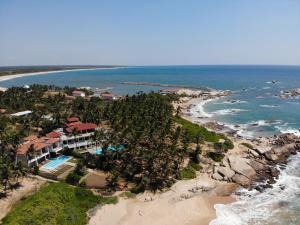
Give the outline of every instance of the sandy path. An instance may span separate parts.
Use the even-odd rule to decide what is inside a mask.
[[[24,178],[21,182],[21,187],[15,190],[11,191],[7,193],[7,197],[5,198],[0,199],[0,220],[5,217],[15,204],[23,197],[31,194],[37,191],[42,185],[46,183],[46,182],[47,181],[38,179],[32,178]]]
[[[215,213],[214,204],[219,203],[225,204],[234,201],[234,199],[228,195],[234,188],[230,185],[214,181],[205,174],[201,174],[198,178],[187,181],[180,181],[173,185],[170,191],[160,194],[155,194],[145,193],[140,195],[136,198],[127,200],[121,199],[117,205],[106,205],[100,209],[99,208],[89,221],[89,225],[142,225],[208,225],[211,220],[216,217]],[[213,190],[213,191],[192,193],[189,190],[196,187],[205,187]],[[227,196],[222,196],[224,194]]]

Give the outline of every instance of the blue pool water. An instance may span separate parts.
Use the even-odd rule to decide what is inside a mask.
[[[110,146],[106,149],[109,151],[113,151],[120,150],[121,151],[125,149],[125,146],[124,145],[120,145],[120,146],[116,148],[115,146]],[[102,150],[103,152],[102,148],[97,148],[96,151],[96,155],[98,155],[102,154]]]
[[[43,168],[48,169],[46,170],[50,170],[54,169],[65,162],[66,161],[70,159],[72,157],[68,156],[63,156],[65,155],[61,156],[55,159],[51,160],[52,161],[48,163],[43,166]]]

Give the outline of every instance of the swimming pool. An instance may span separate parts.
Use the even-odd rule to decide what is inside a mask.
[[[48,163],[43,166],[42,168],[49,170],[53,170],[54,169],[65,162],[71,158],[72,157],[68,156],[62,155],[64,156],[61,156],[55,159],[52,159],[51,162]]]
[[[123,144],[117,147],[113,146],[110,146],[106,149],[109,151],[113,151],[120,150],[121,151],[125,149],[125,147]],[[103,152],[102,148],[97,148],[96,151],[96,155],[98,155],[102,154],[102,150]]]

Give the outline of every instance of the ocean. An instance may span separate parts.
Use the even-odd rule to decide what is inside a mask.
[[[89,70],[62,72],[17,78],[0,82],[1,87],[21,86],[34,83],[47,84],[52,84],[60,86],[90,87],[103,89],[108,88],[114,93],[121,95],[128,94],[133,94],[139,91],[147,92],[167,89],[166,87],[133,85],[124,84],[128,82],[144,82],[199,87],[207,87],[215,89],[230,90],[233,95],[193,107],[190,112],[198,116],[205,116],[239,130],[240,135],[246,137],[267,136],[275,134],[291,132],[300,135],[300,99],[296,98],[284,99],[278,96],[282,90],[288,90],[294,88],[300,88],[300,66],[155,66],[149,67],[143,66],[104,70]],[[300,155],[292,156],[286,169],[283,170],[273,189],[268,189],[261,193],[253,191],[239,190],[238,201],[228,205],[215,205],[218,218],[210,223],[214,225],[245,225],[259,224],[268,225],[283,224],[300,224]]]

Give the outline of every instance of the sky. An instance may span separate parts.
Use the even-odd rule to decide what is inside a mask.
[[[253,64],[300,65],[300,0],[162,0],[108,0],[0,0],[0,66],[29,65],[109,65],[200,65],[223,64]]]

